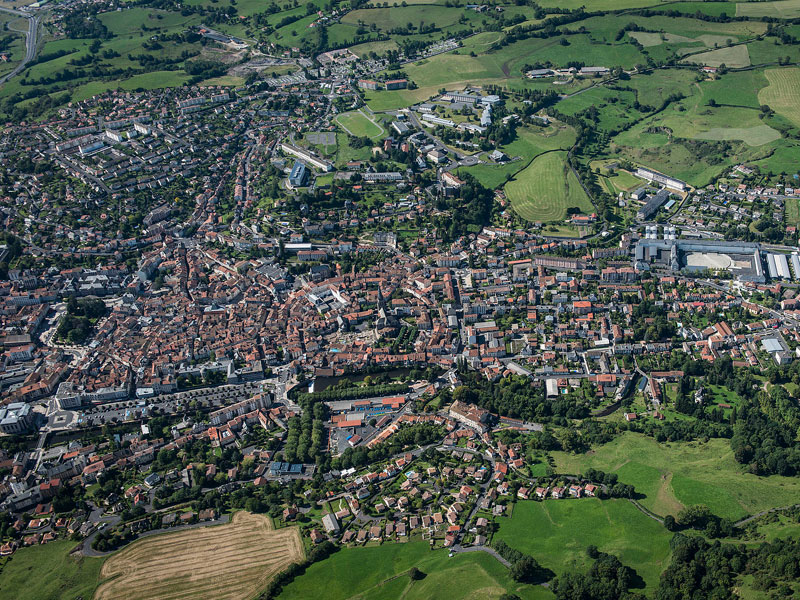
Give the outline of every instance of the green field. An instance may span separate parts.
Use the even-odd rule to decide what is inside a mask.
[[[309,567],[305,573],[286,587],[280,596],[281,600],[323,598],[327,600],[403,598],[409,600],[442,598],[445,593],[448,600],[473,599],[495,599],[504,593],[509,592],[530,600],[554,597],[545,588],[515,583],[509,578],[507,569],[493,557],[483,552],[458,554],[450,559],[446,550],[430,550],[428,542],[409,542],[359,548],[346,548],[326,559]],[[428,576],[413,583],[404,575],[414,565]]]
[[[73,599],[81,597],[87,600],[92,597],[98,584],[99,574],[104,559],[81,557],[77,559],[68,554],[76,546],[75,542],[64,540],[18,550],[2,569],[0,577],[0,600],[40,600]]]
[[[746,473],[734,459],[728,440],[712,438],[708,443],[692,442],[657,443],[653,438],[633,433],[627,433],[608,443],[598,447],[589,455],[576,455],[554,452],[558,472],[579,473],[591,467],[618,474],[621,482],[634,485],[637,492],[646,496],[640,503],[659,515],[676,514],[685,506],[705,504],[718,516],[735,519],[773,507],[785,506],[795,503],[800,492],[800,479],[779,476],[761,477]]]
[[[498,518],[499,530],[494,536],[505,541],[511,546],[532,555],[544,566],[560,574],[571,571],[585,571],[591,562],[584,551],[588,545],[595,545],[602,551],[617,555],[625,565],[634,568],[651,589],[657,585],[661,571],[667,566],[670,553],[669,544],[672,534],[656,521],[646,516],[627,500],[601,500],[590,498],[576,500],[518,501],[511,516]]]
[[[778,1],[754,2],[742,2],[736,4],[736,16],[745,17],[769,17],[783,19],[795,18],[800,17],[800,0],[776,0]]]
[[[566,152],[554,151],[539,156],[525,169],[517,174],[505,187],[506,194],[516,212],[527,220],[537,222],[559,221],[565,219],[567,208],[576,207],[586,214],[592,212],[593,207],[574,174],[566,163]]]
[[[383,127],[378,124],[360,110],[348,113],[343,113],[337,116],[336,121],[345,131],[351,135],[358,137],[366,136],[375,140],[385,133]]]
[[[768,69],[763,72],[770,84],[758,92],[758,99],[760,103],[768,105],[777,113],[788,119],[796,125],[800,127],[800,70],[796,67],[777,69]]]

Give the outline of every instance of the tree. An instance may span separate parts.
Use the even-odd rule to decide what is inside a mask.
[[[409,576],[412,581],[416,581],[424,579],[426,575],[425,573],[421,571],[416,567],[412,567],[409,571]]]
[[[511,577],[518,582],[528,582],[528,583],[536,581],[542,570],[538,562],[532,557],[526,555],[512,564],[510,571]]]

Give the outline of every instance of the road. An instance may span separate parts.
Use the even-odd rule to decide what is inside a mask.
[[[34,59],[36,53],[39,22],[38,16],[15,10],[6,8],[0,8],[0,12],[4,12],[16,16],[28,19],[28,30],[26,34],[26,54],[24,58],[16,68],[4,76],[0,78],[0,86],[21,72],[25,68],[28,63]]]

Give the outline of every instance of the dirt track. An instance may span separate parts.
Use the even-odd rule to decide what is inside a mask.
[[[149,538],[132,544],[107,560],[101,570],[102,583],[95,594],[95,600],[185,600],[197,598],[212,598],[224,600],[244,600],[251,597],[266,584],[270,577],[292,562],[302,560],[304,552],[298,529],[294,527],[275,530],[267,517],[241,512],[234,515],[232,524],[222,526],[188,530]]]

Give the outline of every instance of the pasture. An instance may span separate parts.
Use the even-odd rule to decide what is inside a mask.
[[[280,600],[305,600],[311,598],[324,598],[328,600],[363,600],[403,598],[407,600],[419,600],[443,597],[445,589],[448,600],[494,600],[504,593],[514,593],[524,600],[553,599],[552,594],[542,587],[515,583],[508,575],[508,570],[493,557],[483,552],[459,553],[449,559],[447,550],[430,550],[428,542],[413,541],[406,543],[398,543],[343,549],[323,561],[311,565],[304,574],[285,587]],[[427,575],[424,579],[412,583],[405,574],[413,565]]]
[[[776,69],[767,69],[763,72],[770,84],[758,91],[758,101],[771,107],[775,112],[789,120],[796,125],[800,127],[800,69],[795,67]]]
[[[0,600],[54,600],[64,598],[91,598],[98,583],[103,559],[69,555],[71,550],[77,545],[74,541],[59,540],[47,544],[19,549],[3,567],[0,579]]]
[[[800,0],[775,0],[777,1],[753,2],[742,2],[736,4],[736,17],[769,17],[781,19],[788,19],[800,17]]]
[[[95,595],[95,600],[166,600],[199,596],[233,600],[246,600],[266,585],[270,577],[290,564],[303,558],[304,550],[298,529],[293,527],[274,530],[268,517],[238,511],[229,525],[192,529],[150,537],[133,543],[106,560],[100,573],[103,580]]]
[[[533,556],[544,566],[559,574],[571,571],[585,571],[591,562],[584,551],[588,545],[596,545],[600,551],[615,554],[626,565],[634,568],[652,590],[657,586],[660,574],[667,565],[670,554],[669,542],[672,536],[661,524],[645,515],[628,501],[620,499],[604,500],[584,498],[573,500],[522,501],[516,503],[511,517],[498,517],[499,530],[495,535],[495,539],[502,539],[511,546]]]
[[[505,191],[515,211],[526,220],[536,222],[560,221],[564,219],[568,208],[577,208],[584,213],[592,213],[593,207],[574,174],[566,163],[566,151],[554,151],[539,156],[527,167],[516,175],[514,179],[506,184]]]
[[[698,442],[677,442],[660,444],[652,438],[629,432],[585,455],[576,455],[559,452],[553,453],[559,473],[580,473],[591,467],[618,474],[621,482],[633,485],[637,492],[646,495],[640,503],[659,515],[676,514],[685,506],[704,504],[720,517],[738,519],[765,509],[793,504],[800,492],[800,480],[782,476],[759,477],[746,472],[734,459],[727,439],[712,439],[706,443]]]
[[[384,128],[373,120],[362,111],[354,111],[347,113],[343,113],[337,116],[336,121],[339,126],[352,136],[361,137],[365,136],[375,139],[384,134]]]

